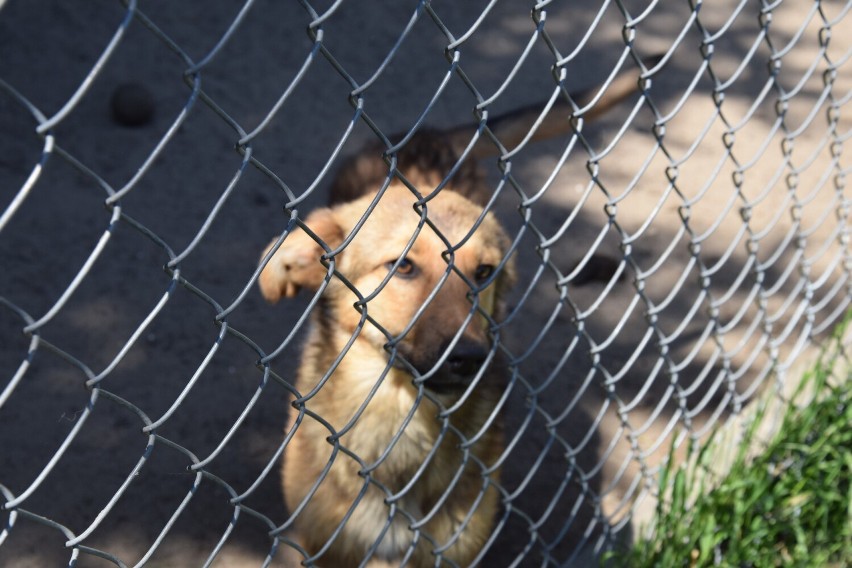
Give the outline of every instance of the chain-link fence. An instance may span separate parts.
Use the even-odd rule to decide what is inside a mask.
[[[454,547],[477,517],[489,517],[474,561],[484,566],[587,564],[617,541],[629,539],[654,507],[659,468],[671,451],[739,419],[758,395],[783,399],[852,299],[847,144],[851,125],[849,2],[702,2],[441,3],[92,1],[80,2],[0,1],[0,370],[0,566],[81,565],[291,565],[303,560],[329,563],[338,544],[369,525],[365,556],[379,561],[394,546],[421,564],[453,564]],[[327,298],[353,274],[337,268],[358,237],[328,243],[319,288],[268,306],[257,291],[260,255],[272,238],[285,250],[326,199],[341,166],[360,154],[380,175],[359,177],[363,193],[406,185],[412,225],[391,272],[409,271],[403,253],[424,239],[441,240],[454,254],[437,254],[443,276],[401,330],[369,311],[395,276],[352,294],[353,351],[312,336],[320,318],[329,318]],[[429,382],[434,370],[417,368],[418,347],[402,350],[406,333],[463,278],[466,306],[452,338],[485,315],[490,348],[473,359],[505,379],[498,390],[475,377],[448,400]],[[439,205],[464,173],[508,235],[499,256],[466,275],[457,246],[498,230],[477,210],[464,228],[438,220]],[[373,463],[346,438],[380,405],[386,375],[416,377],[397,387],[414,397]],[[389,361],[354,403],[338,390],[342,418],[325,415],[321,397],[359,366],[358,342],[383,330]],[[311,525],[311,501],[337,474],[358,491],[340,496],[339,526]],[[562,125],[539,142],[528,132],[505,138],[493,119],[545,101],[559,107],[527,126],[539,132]],[[382,475],[415,427],[436,430],[414,472]],[[486,291],[514,262],[516,277],[501,318],[487,308]],[[327,467],[314,472],[296,433],[319,427]],[[471,123],[459,148],[414,146],[423,132],[455,133]],[[291,464],[282,477],[309,477],[289,512],[282,491],[281,457]],[[597,111],[626,73],[636,92],[600,117]],[[430,521],[460,502],[464,507],[456,527],[440,538]],[[455,401],[491,401],[472,433]],[[333,359],[305,392],[299,361]],[[440,473],[432,501],[414,504],[410,495]],[[351,226],[390,199],[346,209]],[[402,161],[406,152],[423,161],[427,174],[414,180]],[[328,546],[305,545],[305,536],[334,531]],[[355,515],[377,490],[381,510]],[[453,492],[469,481],[477,487],[468,501]],[[472,163],[477,143],[495,155]],[[475,448],[486,438],[494,441],[486,457]],[[404,215],[382,228],[408,227]]]

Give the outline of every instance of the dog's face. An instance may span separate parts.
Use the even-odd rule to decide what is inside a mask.
[[[378,326],[368,322],[358,331],[363,315],[353,306],[360,298],[341,280],[333,276],[326,291],[336,325],[347,334],[357,333],[383,354],[390,343],[405,360],[394,361],[399,368],[410,364],[425,380],[424,385],[437,393],[462,389],[474,378],[492,349],[488,327],[502,317],[502,297],[514,279],[512,261],[505,261],[510,241],[494,216],[455,192],[443,191],[425,205],[427,224],[413,207],[416,198],[403,184],[393,184],[387,189],[353,237],[335,257],[336,270],[359,292],[364,301],[358,303]],[[328,272],[319,260],[324,250],[302,230],[289,235],[262,272],[259,280],[262,292],[270,302],[295,294],[300,288],[318,289]],[[315,211],[306,218],[305,224],[330,247],[336,250],[354,231],[376,196],[371,194],[351,202]]]

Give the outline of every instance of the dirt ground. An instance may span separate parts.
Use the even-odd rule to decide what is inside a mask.
[[[332,5],[256,0],[213,58],[207,58],[241,12],[241,3],[143,0],[134,20],[119,1],[0,0],[0,493],[0,566],[114,565],[201,566],[211,557],[215,566],[289,565],[291,554],[268,534],[286,521],[277,462],[302,330],[271,363],[280,380],[265,375],[256,362],[286,341],[309,303],[306,296],[269,307],[252,281],[262,247],[287,226],[287,189],[300,198],[300,215],[325,201],[337,146],[345,138],[333,166],[376,137],[361,120],[352,125],[351,85],[316,47],[306,28]],[[514,315],[502,334],[515,361],[504,414],[510,443],[503,471],[507,498],[484,566],[584,565],[611,537],[629,539],[653,507],[654,470],[680,432],[698,435],[740,411],[756,392],[780,387],[812,355],[852,298],[848,174],[852,38],[839,32],[850,20],[841,1],[779,5],[770,18],[735,2],[714,2],[694,17],[687,4],[622,2],[636,20],[629,32],[618,6],[585,0],[547,8],[543,28],[564,59],[569,89],[603,82],[625,53],[625,36],[639,56],[668,52],[646,91],[575,135],[527,146],[511,159],[512,183],[505,184],[496,160],[484,162],[489,187],[501,190],[494,209],[517,241],[520,280],[511,299]],[[358,85],[373,77],[409,22],[412,29],[364,97],[364,112],[386,134],[411,129],[447,78],[424,123],[441,128],[471,121],[476,98],[446,60],[444,27],[458,38],[475,24],[488,2],[431,3],[436,19],[415,3],[342,2],[322,26],[322,46]],[[502,93],[488,108],[492,115],[546,99],[554,91],[553,54],[530,17],[531,4],[497,3],[459,50],[458,66],[483,97]],[[125,103],[142,117],[115,116],[112,102],[119,85],[152,97],[149,117],[141,101]],[[254,166],[236,149],[238,140],[262,126],[249,145]],[[64,110],[46,136],[35,128]],[[203,460],[205,475],[186,469]],[[177,273],[162,268],[176,257]],[[515,68],[532,37],[529,56]],[[116,50],[99,61],[112,40]],[[153,437],[141,427],[156,422]]]

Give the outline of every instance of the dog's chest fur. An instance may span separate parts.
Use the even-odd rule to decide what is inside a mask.
[[[396,368],[387,369],[388,357],[384,351],[379,352],[367,342],[357,338],[324,387],[307,403],[311,410],[322,416],[338,431],[347,427],[355,419],[355,424],[341,438],[342,445],[358,456],[369,466],[382,460],[374,475],[378,481],[389,484],[391,490],[398,490],[399,480],[405,481],[413,476],[432,450],[440,435],[441,425],[436,418],[438,410],[434,404],[422,397],[418,401],[418,394],[410,375]],[[304,392],[314,386],[308,382],[322,376],[331,365],[338,350],[328,349],[329,343],[341,350],[349,336],[343,333],[331,331],[332,339],[322,332],[309,342],[308,351],[323,352],[325,361],[306,356],[306,362],[316,361],[301,373],[299,390]],[[383,376],[381,383],[376,387],[377,380]]]

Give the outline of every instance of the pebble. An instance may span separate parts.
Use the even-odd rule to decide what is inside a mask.
[[[151,92],[146,86],[136,83],[125,83],[116,87],[112,95],[110,103],[113,120],[122,126],[135,127],[147,125],[152,121],[155,109],[154,98]]]

